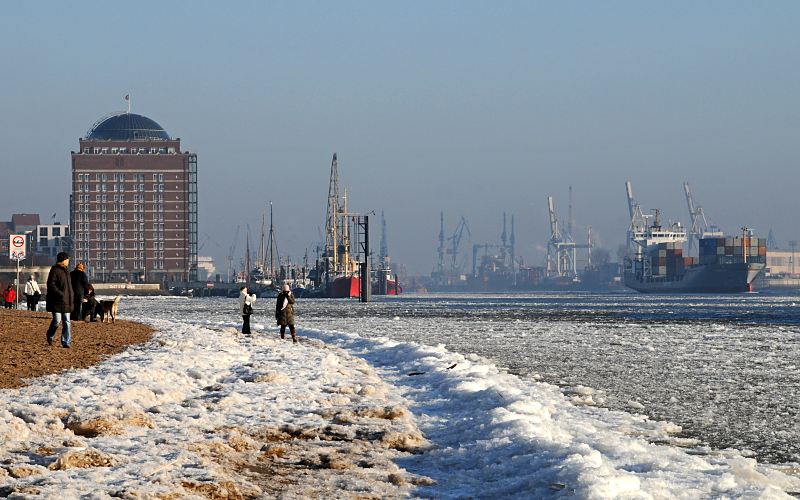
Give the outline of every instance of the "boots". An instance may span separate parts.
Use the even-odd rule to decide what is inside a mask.
[[[294,325],[288,325],[290,330],[290,333],[293,343],[298,343],[298,342]],[[285,339],[285,334],[286,326],[282,325],[281,324],[280,333],[280,337],[281,339]]]

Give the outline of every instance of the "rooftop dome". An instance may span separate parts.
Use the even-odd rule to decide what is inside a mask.
[[[123,112],[102,119],[96,123],[87,135],[87,139],[94,140],[169,140],[170,136],[158,123],[151,119],[141,115]]]

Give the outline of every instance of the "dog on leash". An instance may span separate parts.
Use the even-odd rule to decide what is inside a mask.
[[[99,306],[101,314],[101,322],[105,323],[108,322],[115,324],[115,320],[117,315],[118,307],[121,300],[121,296],[117,295],[113,300],[109,299],[99,301]]]

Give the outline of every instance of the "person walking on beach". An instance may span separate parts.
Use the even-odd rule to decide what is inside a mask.
[[[26,298],[27,306],[27,310],[31,311],[35,311],[39,300],[41,295],[41,291],[39,286],[33,275],[31,275],[26,283],[24,291]]]
[[[285,339],[285,332],[287,325],[289,327],[293,343],[298,343],[295,330],[294,319],[294,309],[295,299],[288,284],[284,284],[277,298],[275,314],[278,326],[280,324],[280,333],[281,339]]]
[[[85,272],[85,267],[82,262],[78,262],[76,265],[74,270],[70,272],[71,285],[74,296],[74,302],[71,319],[77,321],[82,320],[82,308],[88,286],[88,279]]]
[[[11,284],[3,293],[3,297],[5,304],[5,309],[10,309],[14,308],[16,299],[16,292]]]
[[[242,286],[240,289],[239,308],[243,318],[242,333],[247,335],[251,335],[250,324],[250,317],[253,312],[253,307],[252,307],[256,300],[256,294],[248,294],[248,290],[246,286]]]
[[[52,345],[54,336],[59,324],[63,322],[61,341],[62,348],[70,348],[72,339],[71,335],[70,314],[74,307],[74,296],[71,283],[71,277],[68,271],[69,261],[69,255],[65,252],[58,252],[56,264],[51,267],[47,280],[46,310],[52,313],[52,320],[47,331],[47,343]]]

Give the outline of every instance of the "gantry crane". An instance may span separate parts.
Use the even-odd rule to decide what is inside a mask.
[[[692,255],[695,249],[696,242],[708,232],[710,227],[707,219],[702,207],[695,205],[692,193],[688,182],[684,182],[683,185],[689,213],[691,225],[688,233],[687,254]]]
[[[575,280],[578,278],[577,267],[577,260],[576,249],[581,248],[591,249],[592,244],[590,240],[587,244],[577,244],[574,240],[572,234],[562,232],[556,212],[554,198],[548,195],[547,202],[551,234],[548,241],[546,271],[547,277],[569,277]],[[571,222],[568,226],[568,230],[571,230]],[[570,208],[570,217],[572,212]]]
[[[471,233],[466,219],[462,216],[452,236],[448,237],[449,247],[445,253],[451,257],[451,272],[456,273],[461,273],[462,267],[458,262],[458,251],[460,243],[463,237],[464,231],[471,237]]]
[[[234,238],[233,238],[231,246],[229,248],[229,252],[227,256],[228,269],[227,270],[227,281],[231,283],[231,277],[233,269],[233,261],[240,229],[240,225],[237,225]]]

